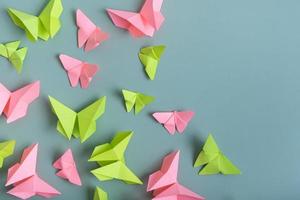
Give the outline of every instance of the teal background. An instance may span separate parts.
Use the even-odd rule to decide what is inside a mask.
[[[22,74],[18,75],[4,57],[0,59],[0,81],[12,91],[34,80],[41,80],[41,94],[39,99],[31,105],[26,117],[14,123],[6,124],[4,116],[0,118],[0,140],[16,139],[17,143],[15,154],[6,160],[4,167],[0,172],[0,199],[9,200],[15,198],[5,194],[4,184],[8,167],[19,160],[24,147],[36,142],[40,144],[39,150],[38,171],[39,175],[63,193],[55,199],[61,200],[74,199],[78,200],[91,199],[96,185],[106,190],[112,200],[131,200],[150,199],[151,195],[145,192],[148,174],[158,170],[164,156],[174,150],[181,149],[179,179],[181,183],[210,200],[299,199],[300,173],[299,144],[300,62],[299,58],[300,42],[299,13],[300,1],[260,0],[245,1],[235,0],[211,0],[187,1],[177,0],[165,1],[162,11],[167,20],[153,38],[134,39],[125,31],[115,27],[106,15],[105,8],[111,8],[136,11],[142,6],[143,0],[110,1],[106,0],[63,0],[64,10],[62,17],[62,28],[57,36],[47,42],[39,41],[33,44],[27,40],[23,31],[12,23],[6,12],[7,7],[20,9],[33,14],[38,14],[48,1],[44,0],[0,0],[0,43],[22,39],[22,46],[28,46],[29,50]],[[88,172],[98,165],[86,162],[95,145],[110,141],[115,133],[122,130],[134,130],[135,134],[126,152],[128,166],[145,181],[143,186],[127,185],[118,181],[100,182]],[[107,95],[107,110],[102,119],[98,120],[96,134],[83,144],[74,139],[69,142],[56,131],[56,118],[51,112],[46,95],[51,95],[78,111],[99,97]],[[199,168],[195,169],[192,165],[209,132],[213,133],[221,149],[241,170],[243,174],[239,176],[197,176]],[[61,52],[101,66],[101,71],[95,77],[88,89],[71,88],[67,77],[57,57]],[[75,20],[75,11],[79,7],[98,25],[110,34],[110,38],[94,51],[87,53],[77,47],[77,38]],[[187,128],[184,135],[169,136],[162,126],[155,122],[150,115],[153,111],[189,109],[196,111],[196,115]],[[55,170],[51,165],[69,146],[73,151],[83,183],[82,187],[75,186],[55,176]],[[160,63],[155,81],[148,80],[136,54],[142,46],[164,44],[168,47]],[[126,113],[120,91],[124,88],[139,91],[156,97],[156,101],[145,108],[141,114]]]

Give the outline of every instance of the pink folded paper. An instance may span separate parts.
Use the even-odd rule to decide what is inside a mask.
[[[84,46],[84,50],[86,51],[90,51],[97,47],[101,43],[109,38],[109,35],[101,30],[101,28],[96,26],[79,8],[76,12],[76,22],[79,29],[78,30],[78,47],[80,48]]]
[[[76,167],[76,163],[75,163],[71,149],[68,149],[59,159],[54,162],[53,167],[60,170],[60,171],[56,173],[56,175],[64,179],[66,179],[73,184],[81,186],[81,180]]]
[[[74,87],[78,85],[78,84],[80,80],[81,87],[84,88],[88,88],[89,85],[92,80],[93,76],[97,73],[99,69],[98,65],[85,62],[79,60],[63,54],[60,54],[59,58],[65,70],[67,71],[69,79],[70,82],[72,87]]]
[[[157,121],[163,125],[168,132],[172,135],[174,135],[176,130],[180,133],[183,133],[189,122],[193,117],[194,116],[194,112],[190,111],[174,111],[172,112],[157,112],[153,114],[153,116]]]
[[[10,123],[19,119],[25,116],[27,112],[29,106],[33,101],[39,97],[40,89],[40,82],[36,81],[21,88],[13,92],[10,92],[5,86],[0,83],[0,116],[3,112],[7,119],[7,123]]]
[[[151,191],[153,192],[153,196],[152,200],[204,200],[205,198],[191,191],[187,188],[178,183],[177,177],[179,164],[179,156],[180,152],[177,151],[170,154],[165,157],[162,164],[161,169],[151,174],[149,177],[147,189],[148,192]]]
[[[140,12],[139,13],[124,11],[119,10],[107,9],[108,14],[113,22],[116,26],[125,29],[127,29],[133,37],[137,37],[148,36],[152,37],[153,36],[155,31],[159,30],[164,20],[164,16],[161,14],[160,10],[162,6],[163,0],[145,0],[145,2]]]
[[[21,159],[21,162],[14,165],[8,169],[8,173],[7,177],[6,186],[13,185],[13,188],[6,192],[21,199],[27,199],[37,195],[48,198],[55,197],[61,193],[58,191],[43,180],[37,175],[36,170],[38,144],[34,144],[24,149]]]

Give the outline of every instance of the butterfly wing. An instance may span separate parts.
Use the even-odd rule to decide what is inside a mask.
[[[78,46],[79,48],[83,47],[83,45],[87,42],[89,37],[91,37],[91,36],[95,30],[96,29],[96,25],[83,13],[79,8],[76,12],[76,22],[79,29],[78,30]]]
[[[40,37],[45,40],[48,40],[49,36],[52,38],[55,36],[60,29],[61,27],[60,17],[63,11],[63,8],[61,0],[50,0],[39,16],[39,21],[40,19],[41,24],[39,32],[39,37]],[[47,37],[44,37],[44,35],[48,35],[48,39]]]
[[[229,160],[226,156],[222,154],[219,159],[219,164],[220,172],[226,175],[231,174],[238,175],[236,174],[241,174],[241,171]]]
[[[7,123],[9,123],[17,120],[25,116],[27,112],[29,106],[34,100],[38,98],[40,91],[40,83],[41,82],[37,81],[35,82],[27,85],[11,93],[10,98],[10,99],[4,110],[4,114],[6,115],[7,119]]]
[[[183,133],[183,132],[191,119],[193,118],[194,114],[194,112],[190,111],[183,111],[181,112],[176,112],[175,117],[175,121],[176,127],[179,133]]]
[[[219,154],[220,152],[219,148],[216,143],[212,135],[210,133],[204,145],[202,150],[198,156],[194,164],[194,167],[203,166],[201,165],[207,164],[211,161],[215,159]]]
[[[54,98],[50,96],[49,95],[50,105],[51,103],[52,110],[58,118],[57,129],[60,133],[70,140],[72,136],[74,129],[76,121],[77,115],[78,114]]]
[[[81,87],[84,88],[88,88],[89,85],[94,75],[98,72],[99,68],[98,65],[95,64],[85,63],[81,66],[83,66],[81,72],[80,79]]]
[[[39,21],[38,17],[24,13],[24,12],[9,8],[8,11],[9,16],[10,16],[14,23],[16,25],[20,28],[24,30],[28,39],[32,41],[36,41],[38,39],[39,25]]]
[[[137,114],[147,105],[153,102],[155,98],[154,97],[139,93],[136,99],[135,108],[135,114]]]
[[[20,73],[21,73],[23,66],[23,62],[26,56],[27,52],[27,48],[25,47],[23,48],[22,48],[12,53],[10,57],[9,58],[10,61],[13,65],[19,74]]]
[[[173,135],[174,134],[176,129],[175,128],[175,122],[174,113],[172,112],[156,112],[155,114],[154,112],[152,116],[161,124],[163,124],[166,129],[169,133]]]
[[[68,55],[60,54],[59,58],[65,70],[67,71],[69,80],[72,87],[78,86],[77,85],[79,81],[83,65],[83,62],[79,60],[69,56]]]
[[[143,18],[153,27],[157,30],[159,29],[164,21],[164,17],[160,11],[162,6],[163,0],[146,0],[142,8],[140,13]]]
[[[145,54],[139,53],[139,58],[142,63],[145,67],[145,70],[147,74],[150,79],[150,80],[154,80],[156,73],[158,64],[158,60],[157,60],[150,56]]]
[[[0,115],[1,115],[5,108],[10,98],[11,93],[5,86],[0,83]]]
[[[126,111],[129,112],[131,111],[136,102],[137,94],[137,93],[127,90],[122,90],[122,93],[125,101]]]
[[[13,154],[16,142],[15,140],[7,140],[9,141],[1,142],[0,145],[0,168],[2,168],[5,157],[6,158]]]
[[[101,30],[98,26],[88,39],[85,46],[85,51],[90,51],[92,50],[101,44],[101,43],[109,38],[109,35]]]
[[[142,184],[142,181],[127,167],[124,163],[120,161],[117,161],[112,163],[96,169],[91,171],[98,179],[102,181],[115,179],[122,180],[127,183],[130,184]]]
[[[96,120],[102,116],[104,114],[105,110],[106,101],[106,97],[104,96],[93,103],[78,113],[78,119],[79,133],[81,142],[83,142],[87,140],[96,130]]]

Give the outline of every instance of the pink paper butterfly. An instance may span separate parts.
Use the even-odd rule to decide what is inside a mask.
[[[159,30],[159,29],[162,24],[164,20],[164,16],[162,15],[160,11],[163,1],[164,0],[145,0],[145,2],[140,12],[139,13],[117,10],[111,9],[107,9],[108,14],[113,22],[116,26],[125,29],[127,29],[133,37],[151,36],[152,37],[153,36],[155,31]]]
[[[10,92],[5,86],[0,83],[0,116],[3,112],[7,119],[7,123],[9,123],[17,120],[25,116],[27,112],[29,106],[34,100],[38,98],[40,91],[40,83],[41,82],[37,81],[35,82],[27,85],[13,92]]]
[[[92,64],[78,60],[67,55],[61,54],[59,57],[62,64],[65,70],[67,71],[70,82],[72,87],[74,87],[78,85],[80,79],[81,88],[88,88],[89,85],[92,80],[93,76],[96,74],[99,69],[98,65],[94,64]]]
[[[76,22],[79,29],[78,30],[78,47],[80,48],[84,46],[85,44],[84,50],[86,51],[90,51],[97,47],[101,43],[109,38],[109,35],[101,30],[101,28],[96,26],[79,8],[76,12]]]
[[[193,117],[194,116],[194,112],[190,111],[185,111],[177,112],[179,111],[175,111],[171,112],[157,112],[153,114],[153,116],[159,123],[163,125],[168,132],[173,135],[175,134],[176,128],[179,133],[183,133],[189,122]]]

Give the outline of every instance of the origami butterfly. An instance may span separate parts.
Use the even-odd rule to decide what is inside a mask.
[[[60,170],[55,174],[58,176],[64,179],[66,179],[71,183],[81,186],[81,180],[79,174],[77,170],[76,163],[75,163],[71,149],[68,149],[59,159],[54,162],[53,166],[54,168]]]
[[[16,142],[15,140],[9,140],[7,141],[1,142],[0,145],[0,168],[2,168],[3,167],[4,159],[12,155],[13,154]]]
[[[210,133],[206,141],[202,150],[198,156],[194,164],[194,167],[204,166],[203,167],[198,174],[202,175],[208,175],[220,173],[227,175],[228,174],[241,174],[240,170],[221,152],[214,139],[212,135]]]
[[[95,175],[99,180],[104,181],[115,179],[123,180],[125,182],[129,184],[142,184],[142,181],[126,166],[125,161],[124,154],[130,140],[133,134],[133,131],[126,131],[122,132],[118,132],[115,136],[111,143],[107,143],[102,145],[96,146],[88,162],[93,161],[98,163],[101,167],[98,168],[91,171],[91,173]]]
[[[76,87],[80,80],[81,87],[84,88],[88,88],[89,85],[92,80],[93,76],[97,73],[99,69],[98,65],[94,64],[92,64],[78,60],[67,55],[61,54],[59,57],[62,64],[65,70],[67,71],[69,79],[70,82],[72,87]]]
[[[153,114],[153,116],[159,123],[163,124],[163,125],[168,132],[172,135],[174,135],[176,130],[180,133],[183,133],[189,122],[193,117],[194,116],[194,112],[190,111],[180,111],[182,112],[176,111],[172,111],[174,112],[157,112]]]
[[[106,192],[102,189],[98,187],[96,187],[94,194],[93,200],[108,200],[108,196]]]
[[[8,191],[8,193],[19,198],[24,199],[28,199],[36,195],[44,197],[49,198],[56,196],[61,193],[58,191],[43,180],[38,176],[36,170],[37,158],[38,144],[34,144],[24,149],[20,163],[17,163],[9,168],[8,170],[6,186],[13,185],[13,188]]]
[[[78,30],[78,47],[80,48],[84,46],[84,50],[86,51],[90,51],[97,47],[101,43],[109,38],[109,35],[101,30],[101,28],[96,26],[79,8],[76,12],[76,22],[79,29]]]
[[[122,90],[123,96],[124,96],[125,104],[127,112],[130,112],[134,106],[135,110],[135,114],[137,114],[147,105],[153,102],[154,101],[154,97],[150,96],[140,93],[127,90]]]
[[[26,33],[27,38],[31,41],[35,41],[39,38],[40,38],[46,41],[51,37],[52,39],[57,33],[61,27],[60,17],[62,13],[63,9],[62,5],[61,0],[50,0],[46,7],[44,8],[38,17],[33,15],[28,14],[24,12],[9,8],[8,13],[15,24],[16,25],[25,31]]]
[[[142,63],[145,67],[145,70],[150,80],[154,80],[156,74],[158,63],[159,65],[160,58],[163,53],[165,49],[165,46],[161,45],[159,46],[153,46],[142,48],[139,54],[139,57]]]
[[[0,83],[0,116],[3,112],[7,119],[7,123],[10,123],[19,119],[25,116],[27,112],[29,106],[33,101],[39,97],[40,89],[40,83],[41,82],[37,81],[35,82],[27,85],[13,92],[10,92],[5,86]]]
[[[164,0],[145,0],[145,2],[140,12],[139,13],[124,11],[109,9],[107,9],[108,14],[113,22],[116,26],[125,29],[127,29],[133,37],[151,36],[152,37],[153,36],[155,31],[159,30],[159,29],[162,24],[164,20],[164,18],[160,11],[163,1]]]
[[[152,191],[154,198],[151,200],[203,200],[205,198],[193,192],[179,183],[177,179],[179,163],[179,159],[180,151],[175,152],[171,153],[164,158],[162,164],[161,169],[151,174],[148,181],[147,192]]]
[[[78,113],[69,108],[54,98],[49,96],[50,103],[53,111],[58,118],[57,129],[61,134],[70,140],[73,135],[76,138],[80,138],[81,144],[94,134],[96,130],[96,120],[102,116],[105,112],[106,98],[105,96],[99,99],[79,112]]]
[[[27,47],[25,47],[18,49],[20,44],[20,41],[13,41],[15,42],[11,42],[4,44],[0,44],[0,55],[8,59],[9,61],[14,67],[17,71],[19,73],[21,73],[23,66],[23,62],[26,56],[27,52]]]

